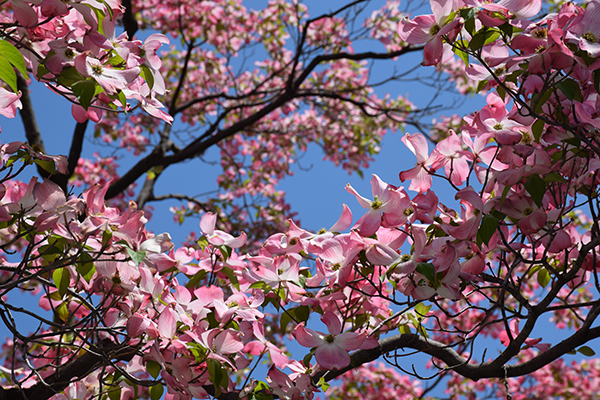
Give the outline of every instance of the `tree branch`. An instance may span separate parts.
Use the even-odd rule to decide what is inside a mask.
[[[133,38],[139,27],[138,23],[133,12],[132,3],[131,5],[131,0],[122,0],[122,5],[125,9],[122,19],[125,30],[127,33],[129,40],[133,40]]]
[[[22,107],[19,111],[24,128],[27,142],[37,150],[47,155],[45,148],[37,122],[33,106],[29,92],[29,88],[26,79],[19,73],[17,73],[17,85],[18,89],[22,94],[20,100],[22,104]],[[50,174],[38,165],[36,165],[38,173],[41,177],[46,178],[50,176]]]
[[[28,388],[15,388],[5,389],[0,386],[0,400],[45,400],[62,391],[66,388],[74,378],[82,379],[103,365],[108,365],[111,360],[116,360],[129,361],[134,356],[138,349],[137,347],[119,345],[114,343],[109,340],[103,340],[99,346],[88,349],[83,355],[57,368],[55,372],[40,382]]]
[[[422,50],[422,46],[417,47],[408,47],[389,53],[366,52],[353,54],[349,53],[340,53],[316,56],[292,84],[288,87],[276,98],[252,115],[226,128],[219,130],[204,140],[197,138],[179,152],[169,156],[161,155],[157,150],[142,159],[120,178],[113,183],[107,191],[106,198],[110,199],[122,192],[142,175],[151,168],[159,165],[164,168],[192,158],[203,153],[212,146],[240,132],[259,121],[267,115],[297,97],[299,88],[317,66],[324,62],[345,59],[358,61],[368,59],[392,59],[404,54]]]

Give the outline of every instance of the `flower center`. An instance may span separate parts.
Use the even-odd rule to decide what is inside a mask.
[[[542,39],[547,37],[547,28],[544,27],[533,31],[532,33],[532,37],[533,36],[536,38]]]
[[[380,199],[379,201],[377,194],[374,198],[373,202],[371,204],[371,208],[377,210],[375,209],[379,209],[383,204],[383,203]]]
[[[523,214],[526,216],[530,215],[533,211],[530,207],[523,209]]]
[[[71,59],[75,57],[75,53],[71,48],[67,48],[64,53],[67,58]]]
[[[330,334],[326,336],[325,336],[324,340],[328,343],[333,343],[335,340],[335,336]]]
[[[414,213],[414,209],[410,208],[406,208],[403,212],[403,213],[405,216],[409,216],[413,214]]]
[[[436,36],[439,32],[441,29],[439,25],[435,24],[430,28],[429,34],[430,33],[431,36]]]
[[[493,128],[495,130],[499,130],[503,129],[503,125],[500,123],[498,123],[494,125]]]
[[[588,41],[593,43],[597,43],[598,41],[598,39],[595,34],[591,32],[587,32],[582,35],[583,38]]]
[[[98,65],[92,65],[91,68],[94,73],[100,75],[102,74],[103,70],[102,66]]]

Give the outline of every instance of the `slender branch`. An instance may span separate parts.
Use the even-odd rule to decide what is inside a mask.
[[[113,183],[107,191],[106,198],[109,199],[119,194],[151,168],[159,165],[165,168],[169,166],[195,157],[203,153],[212,146],[240,132],[259,121],[268,114],[281,107],[298,96],[298,89],[313,71],[322,63],[337,60],[346,59],[358,61],[368,59],[376,59],[380,60],[391,59],[410,52],[420,51],[424,47],[407,47],[393,52],[385,53],[368,52],[352,54],[348,53],[340,53],[316,56],[294,82],[277,97],[255,113],[240,121],[211,135],[204,140],[198,138],[175,154],[168,156],[161,155],[154,151],[142,159],[120,178]]]
[[[22,108],[19,112],[24,128],[27,142],[39,151],[46,154],[45,147],[42,139],[29,92],[29,88],[26,80],[21,74],[17,73],[17,85],[18,89],[21,93],[21,97],[20,100],[22,104]],[[38,173],[40,176],[45,178],[49,176],[48,172],[38,165],[36,165]]]

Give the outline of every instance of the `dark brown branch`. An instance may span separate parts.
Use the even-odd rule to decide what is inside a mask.
[[[45,378],[44,382],[40,382],[30,387],[21,389],[17,388],[5,389],[0,386],[0,400],[45,400],[62,391],[76,378],[82,379],[103,365],[108,365],[111,360],[116,360],[129,361],[135,354],[138,349],[134,347],[115,344],[109,340],[105,340],[97,347],[90,349],[84,354],[57,368],[55,373]]]
[[[17,85],[18,89],[22,94],[20,100],[22,104],[22,107],[19,112],[24,128],[27,142],[37,150],[45,154],[46,154],[45,148],[37,122],[33,106],[29,92],[29,88],[27,82],[24,77],[17,73]],[[37,164],[37,170],[39,175],[45,178],[51,175]]]
[[[131,5],[131,0],[122,0],[122,6],[126,8],[122,18],[123,24],[129,40],[133,40],[133,38],[139,27],[138,23],[133,12],[132,3]]]
[[[68,169],[66,175],[56,175],[51,178],[54,182],[60,186],[65,193],[69,192],[67,187],[69,179],[73,176],[75,168],[76,168],[82,151],[84,138],[89,119],[81,123],[78,122],[75,128],[68,157]]]
[[[443,343],[431,340],[415,334],[403,334],[381,339],[377,348],[357,351],[352,354],[352,364],[344,369],[333,371],[319,371],[313,375],[313,382],[317,383],[322,376],[327,382],[335,379],[346,372],[377,359],[385,354],[392,353],[399,349],[409,348],[419,351],[441,360],[453,371],[465,377],[474,381],[487,378],[497,378],[523,376],[536,371],[566,354],[568,352],[600,336],[600,327],[589,329],[581,329],[568,338],[552,347],[548,351],[540,353],[528,361],[512,365],[503,364],[495,367],[493,362],[486,362],[478,364],[470,363],[452,348]]]

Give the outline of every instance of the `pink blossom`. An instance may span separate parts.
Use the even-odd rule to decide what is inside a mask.
[[[234,248],[238,248],[244,245],[246,241],[246,235],[243,231],[240,236],[236,237],[220,230],[216,230],[215,227],[217,218],[216,214],[210,213],[205,213],[202,217],[200,223],[200,227],[202,231],[206,236],[210,244],[217,246],[224,245]]]
[[[342,322],[339,316],[331,312],[325,312],[320,320],[327,326],[329,334],[321,333],[305,327],[304,324],[299,324],[294,332],[294,334],[299,344],[306,347],[315,348],[315,357],[319,365],[323,368],[331,370],[344,368],[350,364],[350,358],[348,351],[356,350],[362,348],[367,338],[365,333],[349,332],[342,333]],[[367,345],[371,348],[377,346],[376,341],[370,340]]]
[[[85,54],[81,54],[75,58],[75,66],[78,72],[84,76],[94,78],[103,89],[109,94],[115,94],[121,90],[125,89],[130,84],[140,75],[140,67],[134,67],[122,70],[114,69],[102,64],[99,60],[91,57]]]
[[[378,176],[374,174],[371,180],[371,184],[373,197],[373,202],[361,196],[350,184],[346,184],[346,191],[354,195],[357,199],[362,207],[369,210],[363,215],[355,225],[353,229],[358,229],[361,235],[365,237],[373,235],[381,225],[381,213],[392,213],[398,211],[398,205],[401,195],[397,192],[397,188],[382,181]]]
[[[510,333],[511,338],[506,331],[500,331],[499,338],[502,344],[508,347],[514,339],[520,334],[519,321],[516,319],[512,319],[509,324]],[[545,343],[540,343],[542,340],[542,338],[532,339],[527,338],[524,342],[526,346],[532,347],[532,346],[537,348],[543,352],[547,351],[551,346],[551,344]]]
[[[20,100],[21,94],[20,92],[17,94],[9,91],[2,87],[0,87],[0,114],[8,118],[14,118],[16,115],[16,110],[23,108]]]
[[[416,166],[409,170],[401,172],[399,176],[401,181],[412,180],[408,190],[414,190],[420,193],[424,193],[431,187],[432,181],[428,168],[431,164],[433,160],[430,159],[428,151],[427,139],[421,133],[409,134],[407,133],[402,139],[404,143],[415,155],[417,159],[417,163]]]

